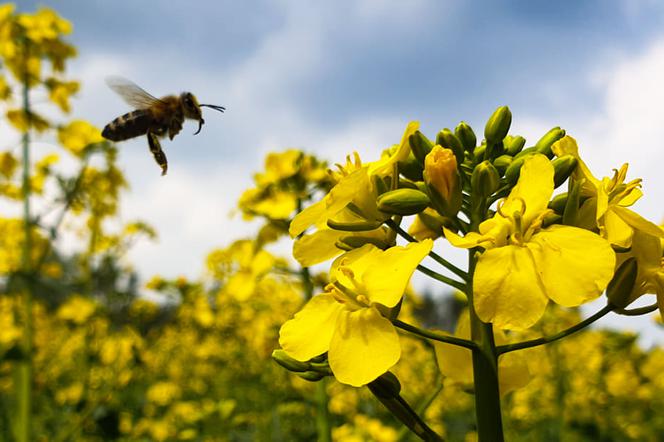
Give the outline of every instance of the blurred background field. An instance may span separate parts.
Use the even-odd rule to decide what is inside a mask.
[[[429,133],[462,120],[482,121],[497,104],[508,103],[525,124],[515,130],[530,139],[559,124],[586,146],[594,164],[607,171],[630,159],[630,173],[645,179],[644,216],[661,219],[662,127],[658,111],[664,92],[657,84],[664,72],[663,8],[656,2],[586,2],[536,7],[513,1],[475,12],[457,4],[352,2],[317,8],[286,2],[245,6],[217,3],[50,2],[51,10],[27,1],[0,6],[0,96],[3,108],[0,141],[0,440],[14,440],[26,379],[32,379],[31,429],[34,440],[132,440],[307,441],[316,439],[316,385],[293,375],[271,361],[280,325],[300,309],[309,290],[291,256],[286,224],[311,190],[328,188],[325,169],[353,150],[376,153],[397,141],[406,122],[418,118]],[[621,328],[593,329],[563,342],[525,352],[531,376],[529,385],[503,397],[507,440],[554,440],[659,441],[664,433],[661,326],[643,318],[627,323],[642,335]],[[97,129],[128,109],[104,87],[103,77],[124,74],[158,96],[190,88],[203,101],[227,105],[227,115],[207,115],[202,134],[192,138],[193,124],[165,147],[171,165],[169,175],[161,178],[143,138],[116,145],[101,140]],[[473,440],[473,404],[468,385],[441,378],[431,347],[417,339],[403,338],[403,357],[395,369],[409,401],[424,410],[427,422],[450,440]],[[334,441],[414,440],[366,389],[350,388],[324,378]],[[451,330],[461,309],[452,293],[432,293],[416,280],[403,313],[414,322]],[[550,334],[576,321],[584,312],[552,309],[531,335]],[[23,177],[22,150],[27,132],[32,163]],[[315,291],[326,283],[325,268],[312,270]]]

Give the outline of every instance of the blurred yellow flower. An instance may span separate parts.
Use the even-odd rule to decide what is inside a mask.
[[[158,382],[150,386],[146,393],[146,399],[151,402],[159,406],[164,406],[169,404],[180,398],[182,392],[180,387],[175,383],[168,381],[161,381],[163,382]]]
[[[90,144],[102,142],[104,140],[99,130],[88,122],[81,120],[75,120],[64,126],[58,128],[58,138],[64,147],[73,154],[78,156],[82,155],[84,148]]]
[[[75,295],[70,297],[67,301],[58,308],[57,315],[60,319],[71,322],[75,324],[82,324],[88,321],[88,320],[95,312],[97,308],[97,303],[91,299],[80,295]]]

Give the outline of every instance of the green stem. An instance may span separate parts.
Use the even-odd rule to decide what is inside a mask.
[[[615,310],[616,314],[627,316],[639,316],[650,313],[656,311],[659,307],[657,303],[646,306],[637,308],[629,309],[619,309]]]
[[[465,280],[468,280],[468,274],[464,271],[434,252],[430,252],[429,256],[437,262],[458,276]],[[396,232],[405,239],[410,242],[416,242],[418,241],[405,231],[391,219],[389,219],[384,223]]]
[[[475,406],[478,440],[480,442],[504,442],[498,372],[498,355],[491,324],[482,322],[475,311],[473,300],[473,283],[468,283],[466,291],[468,299],[471,330],[471,338],[477,345],[472,352],[474,388],[475,392]],[[474,201],[472,213],[470,231],[477,231],[485,216],[487,207],[485,199]],[[469,281],[472,281],[476,266],[478,249],[469,249],[468,262]]]
[[[461,291],[465,292],[466,284],[462,283],[450,278],[440,274],[422,265],[418,265],[417,270],[430,277],[444,283],[449,285]]]
[[[428,330],[421,329],[415,326],[403,322],[400,320],[396,319],[392,321],[395,326],[409,332],[419,336],[437,341],[459,346],[473,350],[477,348],[477,344],[475,342],[445,334],[440,332],[435,332]]]
[[[507,353],[512,351],[529,348],[550,343],[563,338],[583,329],[601,318],[613,310],[615,307],[609,304],[588,318],[581,322],[552,336],[544,337],[518,343],[504,345],[496,347],[499,355]]]
[[[18,373],[17,399],[18,410],[16,422],[16,441],[21,442],[27,442],[31,440],[32,380],[33,325],[32,310],[32,283],[31,278],[26,278],[23,296],[23,317],[22,358],[17,367]],[[31,114],[29,96],[29,82],[27,66],[24,67],[23,92],[23,108],[27,126],[22,135],[22,182],[24,238],[22,250],[21,265],[24,275],[31,275],[31,262],[32,242],[31,233],[32,227],[30,197],[30,136],[29,132],[31,121]],[[28,42],[24,39],[24,52],[26,66],[28,58]]]

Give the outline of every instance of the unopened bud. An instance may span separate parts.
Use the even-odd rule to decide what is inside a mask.
[[[631,295],[636,281],[638,270],[638,263],[634,257],[630,257],[619,266],[614,275],[607,288],[606,293],[610,304],[618,308],[625,308],[634,300]]]
[[[492,145],[502,141],[508,132],[511,124],[512,116],[511,112],[507,106],[503,106],[496,109],[487,122],[485,129],[485,138],[488,144]]]
[[[567,202],[568,194],[567,192],[555,195],[548,205],[548,208],[552,209],[556,214],[563,215],[565,207]]]
[[[477,144],[477,138],[474,132],[468,123],[461,121],[455,129],[455,133],[456,137],[460,140],[463,147],[466,151],[472,152]]]
[[[354,249],[359,248],[366,244],[371,244],[379,248],[384,250],[390,247],[392,244],[388,243],[388,241],[372,236],[350,235],[341,238],[336,244],[337,247],[343,250],[349,251]]]
[[[513,157],[516,159],[525,156],[530,155],[534,153],[537,153],[537,149],[536,146],[533,146],[523,149]]]
[[[581,203],[581,189],[585,180],[578,181],[573,181],[571,186],[570,186],[564,208],[562,224],[570,226],[577,226],[579,211]]]
[[[513,157],[509,155],[505,154],[500,156],[493,161],[493,164],[501,177],[502,176],[504,175],[507,169],[512,162],[513,161]]]
[[[398,162],[398,170],[400,174],[411,180],[415,181],[422,180],[422,164],[417,160],[412,152],[410,152],[406,160]]]
[[[309,362],[299,361],[289,356],[283,349],[277,349],[272,352],[272,358],[280,365],[290,371],[297,372],[304,372],[311,369]]]
[[[550,130],[536,143],[535,147],[537,151],[545,155],[550,158],[554,156],[551,148],[554,143],[565,136],[565,131],[559,127],[555,127]]]
[[[425,159],[424,178],[432,205],[440,213],[445,216],[454,217],[460,209],[462,202],[462,192],[460,184],[460,177],[457,168],[457,163],[455,155],[451,149],[435,146]]]
[[[485,198],[493,194],[498,188],[500,184],[500,176],[493,164],[487,160],[485,160],[474,168],[471,178],[471,186],[473,194]]]
[[[409,136],[409,141],[412,152],[417,160],[423,165],[426,156],[432,149],[434,145],[431,141],[418,130]]]
[[[382,221],[374,221],[370,220],[351,222],[345,222],[335,221],[331,219],[328,219],[327,224],[330,228],[334,230],[354,232],[374,230],[382,225]]]
[[[542,220],[542,228],[545,228],[550,226],[554,224],[560,224],[562,220],[562,216],[553,212],[547,212],[544,216]]]
[[[513,156],[517,155],[523,148],[525,146],[526,140],[523,136],[513,136],[507,135],[503,140],[503,144],[505,149],[505,153],[508,155]]]
[[[520,175],[520,171],[522,166],[523,166],[524,162],[530,155],[523,155],[525,156],[518,157],[513,160],[507,169],[505,173],[505,178],[510,185],[516,184]]]
[[[486,152],[487,145],[484,143],[474,149],[473,152],[473,160],[475,164],[479,164],[479,162],[483,161],[485,150]]]
[[[415,189],[403,188],[387,192],[379,196],[377,200],[377,205],[379,210],[385,213],[405,216],[415,214],[424,210],[430,203],[429,197],[424,193]]]
[[[565,155],[552,161],[552,163],[555,172],[554,177],[554,188],[561,186],[569,177],[573,173],[576,168],[578,161],[574,156],[570,155]]]
[[[445,128],[438,133],[436,139],[436,144],[449,149],[453,151],[457,161],[457,164],[461,164],[464,159],[464,148],[461,141],[456,136],[450,129]]]
[[[397,377],[392,373],[388,371],[370,383],[368,385],[372,393],[378,397],[383,398],[394,398],[399,396],[401,389],[401,385]]]
[[[301,378],[311,382],[315,382],[320,380],[324,378],[326,375],[316,371],[305,371],[307,372],[297,373],[297,375]]]

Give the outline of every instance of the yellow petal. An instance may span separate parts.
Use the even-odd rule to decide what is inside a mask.
[[[339,382],[353,386],[362,386],[372,381],[392,367],[400,358],[401,350],[397,333],[393,325],[374,308],[366,308],[351,312],[344,309],[339,316],[337,327],[331,342],[328,355],[331,370]]]
[[[595,188],[599,187],[599,180],[593,176],[589,169],[578,153],[578,147],[575,139],[570,136],[566,136],[553,144],[552,151],[559,157],[566,155],[572,155],[577,159],[578,163],[577,167],[574,173],[575,179],[585,179],[589,185],[583,187]]]
[[[391,172],[391,168],[399,161],[405,161],[408,157],[410,153],[410,148],[409,137],[419,129],[419,122],[414,121],[409,123],[402,137],[401,142],[397,150],[393,154],[388,157],[381,158],[380,160],[370,163],[369,168],[369,175],[383,174],[387,174]]]
[[[550,299],[559,304],[568,307],[578,306],[601,295],[612,278],[616,260],[615,254],[608,241],[593,233],[582,229],[568,226],[554,225],[534,235],[528,245],[535,259],[536,267],[541,277],[546,293]]]
[[[492,238],[475,232],[470,232],[463,237],[460,236],[454,232],[444,227],[443,229],[445,237],[452,245],[456,247],[461,248],[467,249],[479,246],[486,247],[491,243]]]
[[[293,249],[293,256],[302,266],[307,267],[320,263],[340,254],[343,251],[336,247],[336,243],[342,237],[348,235],[348,232],[338,231],[330,229],[322,229],[310,235],[305,235],[294,242]]]
[[[293,358],[302,361],[308,360],[325,352],[330,348],[330,344],[337,322],[338,315],[344,308],[329,294],[321,294],[313,297],[294,318],[284,323],[280,330],[279,337],[279,342],[284,351]]]
[[[610,244],[613,244],[623,248],[628,248],[631,244],[632,238],[634,231],[622,218],[618,216],[613,209],[617,206],[613,206],[612,209],[607,211],[604,216],[599,222],[601,235],[608,240]]]
[[[632,210],[619,206],[613,206],[613,210],[619,217],[633,228],[647,234],[661,238],[664,238],[664,230],[655,224],[642,217]]]
[[[471,350],[455,345],[434,341],[434,347],[436,359],[439,369],[443,375],[463,384],[471,384],[473,380],[472,354]],[[454,335],[459,338],[470,339],[471,335],[470,328],[469,313],[465,309],[459,317]]]
[[[326,212],[326,205],[324,200],[321,200],[307,207],[295,216],[289,227],[289,232],[292,238],[305,231],[309,227],[317,223],[320,219],[324,217]]]
[[[621,199],[618,204],[623,207],[628,207],[632,205],[638,201],[643,195],[643,192],[638,188],[634,188],[631,192]]]
[[[244,271],[240,271],[229,278],[228,282],[224,288],[225,291],[233,296],[239,301],[245,301],[254,293],[256,279],[250,272]]]
[[[511,352],[500,356],[498,361],[499,369],[499,391],[502,396],[512,391],[523,387],[529,383],[531,379],[530,372],[525,356],[520,352]]]
[[[548,301],[538,275],[532,255],[527,248],[510,245],[488,250],[481,255],[478,261],[474,276],[473,287],[474,292],[473,299],[476,311],[480,319],[485,322],[492,322],[496,327],[504,329],[524,329],[530,327],[540,319],[544,312]]]
[[[399,302],[413,273],[420,262],[426,257],[433,247],[433,241],[428,239],[421,242],[413,242],[404,247],[396,246],[385,251],[376,257],[363,275],[362,280],[367,291],[366,295],[370,301],[382,304],[387,307],[393,307]]]
[[[525,212],[522,216],[524,225],[529,225],[533,219],[542,213],[546,209],[554,189],[554,169],[546,155],[536,154],[526,159],[522,167],[518,181],[501,207],[501,212],[506,216],[510,216],[515,212],[521,212],[525,203]]]

